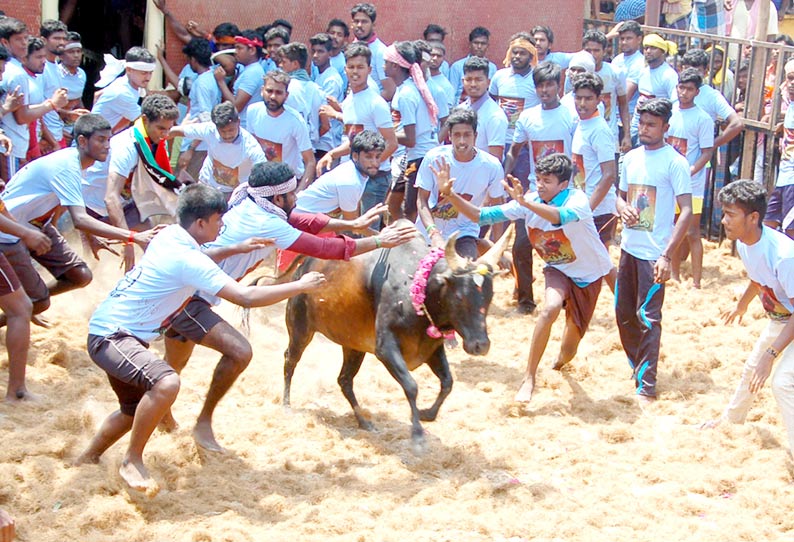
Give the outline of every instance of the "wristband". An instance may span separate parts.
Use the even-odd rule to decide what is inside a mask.
[[[426,227],[426,231],[429,237],[434,231],[438,231],[438,227],[434,224],[431,224]]]
[[[380,241],[379,236],[374,236],[375,244],[378,249],[382,247],[382,245]]]
[[[669,257],[664,254],[662,254],[661,256],[660,254],[660,259],[663,259],[666,260],[669,264],[671,261],[670,257]]]
[[[765,352],[768,354],[774,359],[779,355],[779,351],[776,350],[771,346],[767,348]]]
[[[127,240],[125,243],[126,245],[130,245],[134,244],[134,233],[131,229],[129,232],[129,234]]]

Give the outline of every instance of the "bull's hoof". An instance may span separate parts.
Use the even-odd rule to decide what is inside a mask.
[[[411,445],[413,453],[418,455],[427,452],[427,444],[424,433],[421,429],[418,433],[415,431],[412,432],[412,445]]]
[[[431,409],[425,409],[423,410],[419,410],[419,417],[421,421],[435,421],[438,412]]]
[[[358,419],[358,424],[361,429],[370,432],[375,431],[375,427],[373,423],[368,420],[364,419]]]

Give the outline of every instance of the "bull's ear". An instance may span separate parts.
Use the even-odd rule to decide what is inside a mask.
[[[492,270],[498,269],[498,263],[503,253],[512,239],[514,233],[515,227],[514,223],[511,223],[503,234],[499,239],[487,252],[477,259],[477,264],[486,264],[490,266]]]

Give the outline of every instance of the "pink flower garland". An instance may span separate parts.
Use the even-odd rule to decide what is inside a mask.
[[[434,248],[421,260],[415,273],[410,290],[412,304],[418,316],[426,315],[431,322],[431,324],[426,331],[429,337],[436,339],[442,338],[450,340],[454,338],[454,330],[443,334],[432,321],[425,307],[427,281],[434,265],[444,256],[445,251],[440,248]]]

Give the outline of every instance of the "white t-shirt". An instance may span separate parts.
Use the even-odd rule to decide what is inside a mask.
[[[207,154],[199,174],[199,180],[208,184],[226,193],[230,193],[241,183],[247,182],[249,175],[254,164],[267,161],[265,154],[258,142],[250,133],[241,128],[237,137],[231,144],[223,141],[214,123],[206,122],[181,126],[187,138],[202,140],[207,149]]]
[[[292,107],[302,116],[308,127],[311,141],[314,147],[319,140],[319,110],[320,106],[326,103],[325,96],[318,85],[312,81],[304,81],[296,78],[292,78],[288,88],[289,95],[285,103],[285,107]]]
[[[603,117],[612,131],[617,151],[618,135],[619,135],[618,126],[619,109],[618,98],[626,96],[626,82],[625,75],[621,72],[617,70],[608,62],[603,62],[600,70],[595,73],[603,80],[603,89],[601,95],[601,103],[604,108]]]
[[[10,214],[20,223],[35,221],[42,224],[47,223],[52,217],[58,206],[85,206],[81,190],[82,172],[78,149],[74,148],[67,148],[52,153],[27,164],[10,179],[5,189],[0,196]],[[14,243],[18,241],[17,237],[0,232],[0,243]]]
[[[569,110],[561,105],[552,109],[543,109],[542,104],[523,111],[517,122],[513,140],[514,143],[527,143],[529,148],[530,170],[529,178],[531,190],[535,191],[535,163],[541,158],[554,153],[561,153],[571,156],[571,145],[576,123]]]
[[[415,160],[424,157],[428,151],[437,146],[438,142],[434,135],[435,128],[431,121],[427,105],[418,90],[413,80],[409,77],[398,87],[391,102],[391,112],[393,124],[396,131],[411,125],[415,125],[415,147],[407,148],[399,146],[398,153],[404,149],[408,160]]]
[[[196,119],[203,113],[210,114],[215,105],[221,104],[222,99],[222,95],[214,76],[213,70],[209,69],[196,77],[191,86],[189,94],[190,108],[190,114],[191,118]]]
[[[620,190],[627,194],[626,201],[638,211],[640,216],[639,222],[633,226],[624,228],[622,235],[621,248],[638,259],[652,261],[657,260],[666,248],[672,234],[677,196],[691,192],[691,185],[688,162],[671,145],[665,145],[659,149],[649,151],[643,146],[633,149],[624,156],[620,177]]]
[[[461,102],[466,98],[463,86],[463,67],[465,63],[472,56],[467,54],[467,56],[456,61],[450,66],[450,69],[448,79],[455,91],[454,103],[457,104]],[[488,60],[489,66],[489,79],[493,78],[497,70],[496,64]]]
[[[18,123],[15,118],[13,113],[7,113],[1,117],[0,125],[7,136],[12,140],[13,148],[10,155],[15,158],[24,159],[27,153],[29,142],[29,130],[28,125]],[[29,77],[19,61],[15,58],[11,57],[6,63],[5,69],[2,74],[2,84],[7,93],[19,88],[19,92],[23,94],[22,102],[26,105],[30,105]]]
[[[249,126],[248,131],[257,139],[265,153],[268,161],[283,162],[287,163],[298,176],[302,176],[305,169],[301,153],[307,150],[312,150],[308,126],[302,117],[294,109],[285,108],[279,116],[275,117],[270,116],[265,104],[261,102],[252,105],[249,111]]]
[[[434,126],[433,133],[434,141],[435,139],[437,142],[441,119],[445,119],[450,114],[450,109],[447,103],[447,95],[445,89],[438,84],[432,77],[426,80],[427,86],[438,109],[437,115],[438,125]]]
[[[329,66],[324,72],[318,73],[314,80],[321,90],[324,98],[331,96],[341,103],[344,99],[344,94],[345,84],[338,72],[333,66]],[[320,137],[315,147],[317,150],[328,151],[340,145],[342,134],[342,123],[334,119],[330,120],[330,130]],[[322,105],[326,104],[327,100],[323,100]]]
[[[371,51],[372,55],[370,64],[372,69],[370,77],[376,84],[379,92],[383,90],[382,84],[382,80],[386,79],[385,70],[384,54],[387,47],[378,37],[371,43],[367,44]]]
[[[29,81],[29,99],[31,104],[38,104],[43,103],[45,99],[44,94],[44,87],[43,89],[44,81],[42,75],[34,74],[27,74]],[[36,142],[29,142],[29,148],[40,139],[41,131],[41,119],[35,119],[35,133],[37,140]]]
[[[794,107],[790,106],[787,110],[784,118],[783,127],[783,136],[780,143],[781,147],[781,155],[779,165],[778,177],[776,183],[776,187],[788,186],[794,184]]]
[[[666,138],[666,142],[674,147],[681,155],[685,156],[690,166],[694,165],[701,155],[704,148],[711,148],[714,144],[714,124],[711,118],[697,106],[681,110],[677,102],[673,109]],[[703,168],[691,178],[693,197],[704,197],[707,168]]]
[[[678,73],[666,62],[664,62],[656,68],[652,69],[648,66],[643,69],[638,84],[638,95],[637,106],[641,105],[651,99],[656,98],[665,98],[673,101],[677,99],[677,95]],[[635,107],[635,112],[632,120],[631,129],[632,136],[636,135],[639,127],[639,117]]]
[[[465,197],[469,196],[472,204],[481,207],[487,198],[503,198],[505,193],[501,183],[504,177],[504,172],[500,162],[486,151],[477,150],[473,159],[468,162],[460,162],[455,159],[452,145],[444,145],[431,150],[426,156],[418,170],[415,186],[430,192],[428,200],[435,223],[445,239],[449,237],[456,231],[460,232],[459,237],[479,237],[480,226],[460,213],[448,202],[439,202],[438,187],[435,176],[429,167],[442,157],[450,166],[451,177],[455,179],[455,192]],[[420,218],[416,218],[419,229],[427,239],[426,230]]]
[[[762,290],[759,296],[765,310],[772,319],[781,320],[787,320],[794,310],[794,305],[791,301],[794,296],[794,242],[784,234],[764,225],[761,236],[759,241],[752,245],[747,245],[740,241],[736,242],[737,250],[751,280],[761,285]]]
[[[132,87],[126,75],[116,79],[103,90],[101,96],[94,105],[92,109],[92,113],[98,114],[104,117],[109,123],[111,128],[115,128],[123,118],[131,123],[141,115],[141,109],[139,103],[141,99],[140,92]]]
[[[512,141],[516,124],[522,112],[527,109],[540,104],[536,91],[533,79],[533,73],[531,69],[525,76],[515,72],[512,67],[499,69],[494,75],[489,88],[489,92],[494,98],[507,117],[508,125],[505,144],[509,145]]]
[[[566,69],[568,68],[570,61],[574,54],[575,53],[557,52],[549,52],[542,61],[548,61],[559,65],[561,68]]]
[[[515,201],[496,207],[497,213],[501,212],[506,220],[525,220],[527,232],[532,245],[547,266],[556,268],[574,281],[578,286],[583,287],[603,277],[612,269],[612,264],[607,250],[600,240],[589,205],[589,199],[580,189],[565,189],[547,204],[560,208],[561,224],[552,224]],[[533,201],[543,203],[536,193],[526,196]],[[488,207],[483,210],[488,212]]]
[[[55,91],[62,87],[60,80],[60,70],[57,63],[47,60],[44,67],[44,71],[40,77],[42,81],[42,90],[44,99],[52,96]],[[50,111],[42,117],[42,121],[46,127],[58,142],[63,138],[63,122],[56,111]]]
[[[73,74],[66,69],[66,68],[59,64],[59,69],[60,83],[62,87],[67,89],[67,96],[70,101],[73,100],[81,99],[84,91],[87,78],[83,69],[79,67],[77,68],[75,73]]]
[[[266,212],[250,199],[247,198],[223,215],[223,226],[217,239],[203,246],[204,249],[226,247],[243,242],[253,237],[273,239],[275,245],[262,248],[243,254],[236,254],[222,260],[218,265],[227,274],[235,280],[239,280],[255,268],[273,252],[276,248],[284,250],[289,249],[297,240],[302,232],[274,214]],[[220,304],[221,299],[206,292],[198,292],[198,295],[214,305]]]
[[[733,108],[730,104],[720,92],[707,84],[702,84],[694,100],[695,104],[709,115],[713,122],[720,122],[724,121],[736,111]]]
[[[370,87],[356,93],[350,92],[342,103],[343,125],[343,131],[342,142],[351,141],[359,133],[365,130],[369,130],[378,133],[380,129],[393,128],[392,119],[389,104],[381,97],[379,93]],[[390,169],[389,161],[385,160],[379,168],[382,172]]]
[[[217,264],[201,251],[197,241],[180,225],[170,225],[157,234],[148,246],[140,262],[122,278],[111,293],[96,309],[89,322],[89,334],[104,336],[123,330],[144,341],[149,341],[157,337],[167,329],[172,318],[197,290],[215,295],[233,279],[219,268]]]
[[[602,174],[600,164],[607,162],[614,162],[615,157],[612,131],[605,121],[599,114],[589,119],[579,121],[572,140],[572,160],[574,165],[573,186],[578,189],[584,191],[589,198],[602,180]],[[593,216],[616,214],[616,191],[613,184],[604,198],[593,211]]]
[[[632,54],[627,56],[623,53],[619,54],[612,62],[612,66],[616,71],[621,72],[626,83],[631,82],[635,85],[637,85],[643,70],[646,66],[642,50],[637,50]],[[639,97],[639,92],[635,91],[634,95],[628,100],[628,111],[629,117],[633,117],[635,108]],[[625,119],[620,119],[622,124],[626,124],[631,121]]]
[[[343,93],[347,89],[348,83],[347,76],[345,72],[346,62],[344,52],[341,51],[335,56],[330,57],[330,62],[331,66],[335,69],[342,79],[343,85],[342,84]],[[316,67],[313,66],[313,74],[316,70]]]
[[[488,153],[488,146],[503,146],[506,139],[506,134],[508,130],[508,120],[506,114],[493,99],[486,93],[473,104],[470,97],[463,102],[462,106],[472,109],[477,113],[477,135],[475,145],[478,148]]]
[[[235,98],[241,90],[249,95],[250,99],[244,108],[239,113],[241,123],[241,127],[251,130],[248,126],[247,121],[247,114],[250,107],[255,104],[263,102],[262,93],[262,89],[264,82],[264,71],[260,62],[254,62],[244,67],[242,71],[237,77],[233,85],[233,90]]]
[[[357,212],[359,208],[359,203],[369,177],[361,174],[356,167],[354,161],[350,160],[322,175],[307,188],[297,194],[296,209],[301,212],[330,214],[340,210],[344,212]]]
[[[455,90],[447,78],[442,72],[437,75],[433,75],[430,79],[436,83],[444,92],[446,99],[447,106],[450,110],[458,103],[455,100]]]

